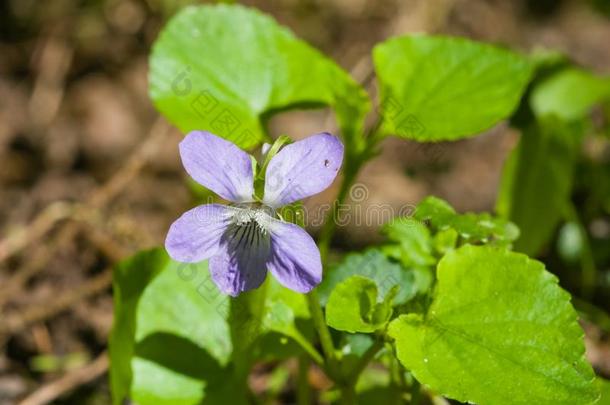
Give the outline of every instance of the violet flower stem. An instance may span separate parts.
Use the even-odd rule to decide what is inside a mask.
[[[308,302],[311,315],[314,326],[318,334],[327,365],[326,370],[330,373],[329,377],[333,379],[338,378],[338,360],[336,351],[334,347],[328,326],[326,324],[324,316],[316,290],[314,289],[313,291],[306,295]]]
[[[366,147],[361,150],[347,154],[339,192],[331,211],[322,227],[318,241],[318,247],[321,253],[322,263],[326,262],[330,246],[336,227],[340,205],[344,203],[351,187],[360,170],[373,154],[372,152],[384,137],[377,131],[380,125],[376,124],[366,134]],[[340,361],[331,338],[330,331],[325,321],[325,317],[315,289],[307,297],[314,326],[318,333],[327,364],[326,370],[330,373],[329,377],[338,385],[341,391],[341,402],[347,404],[353,404],[355,400],[355,382],[345,380],[341,374]],[[376,351],[360,366],[363,370],[376,352]]]
[[[300,356],[298,362],[299,367],[298,368],[297,391],[297,405],[311,405],[311,389],[309,385],[308,377],[308,373],[310,365],[310,359],[306,356]]]

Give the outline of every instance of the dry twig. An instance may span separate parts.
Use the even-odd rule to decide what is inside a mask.
[[[84,205],[87,209],[94,210],[101,208],[121,192],[137,175],[157,149],[170,128],[163,118],[158,118],[152,127],[146,139],[141,146],[134,151],[123,167],[102,186],[94,191],[89,197]],[[58,233],[55,239],[50,243],[41,245],[27,258],[25,263],[4,285],[0,292],[0,308],[10,299],[19,293],[27,281],[41,270],[52,257],[56,250],[64,246],[75,237],[79,230],[80,223],[67,223]],[[31,243],[32,239],[19,237],[16,248],[14,242],[1,241],[0,246],[6,245],[11,246],[9,254],[14,254]],[[43,230],[49,231],[55,222],[49,224],[48,221],[37,218],[31,224],[44,224]],[[43,232],[24,231],[26,235],[32,235],[39,238],[45,233]],[[56,221],[59,216],[55,215]]]
[[[97,276],[89,280],[77,288],[62,294],[51,302],[46,303],[42,306],[37,305],[26,310],[19,311],[18,313],[5,316],[0,324],[0,335],[5,334],[14,334],[20,332],[29,325],[36,322],[40,322],[68,309],[83,299],[101,292],[110,286],[112,279],[112,269],[108,268]]]
[[[66,202],[54,202],[44,209],[29,225],[21,227],[10,233],[2,240],[0,240],[0,261],[4,261],[9,257],[24,248],[29,244],[34,243],[47,233],[56,223],[64,219],[68,218],[74,214],[74,206]]]

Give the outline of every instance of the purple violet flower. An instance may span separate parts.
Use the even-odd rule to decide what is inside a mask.
[[[319,250],[311,237],[303,228],[277,218],[275,209],[320,192],[328,187],[336,176],[343,160],[343,146],[339,139],[329,133],[320,133],[283,147],[268,163],[262,200],[257,202],[254,193],[254,174],[251,156],[230,142],[205,131],[192,131],[184,138],[179,147],[183,165],[190,176],[199,183],[234,204],[230,205],[212,204],[202,205],[186,212],[171,225],[165,243],[166,249],[172,259],[182,262],[197,262],[208,259],[211,277],[221,291],[233,296],[258,287],[263,283],[268,269],[283,286],[305,294],[321,282],[322,268]]]

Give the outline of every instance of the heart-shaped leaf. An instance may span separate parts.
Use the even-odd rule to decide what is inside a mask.
[[[570,303],[570,295],[557,285],[557,278],[545,270],[543,264],[520,254],[497,248],[466,245],[450,252],[438,263],[438,282],[433,301],[425,316],[417,314],[403,315],[391,322],[388,333],[395,339],[397,355],[402,364],[411,371],[418,380],[440,394],[460,401],[484,404],[588,404],[596,400],[598,392],[594,383],[594,374],[584,355],[583,332],[578,323],[576,312]]]
[[[361,134],[364,117],[369,108],[368,97],[362,88],[340,67],[303,41],[298,39],[287,29],[277,24],[272,18],[252,9],[236,5],[187,7],[169,21],[154,45],[150,60],[150,95],[159,111],[184,132],[192,130],[207,130],[232,141],[243,148],[253,147],[268,137],[262,123],[272,113],[290,108],[330,106],[334,109],[348,148],[363,148]]]
[[[383,117],[382,132],[420,141],[454,140],[475,135],[491,127],[511,114],[515,109],[530,78],[533,64],[526,58],[504,49],[460,38],[414,35],[390,39],[374,48],[374,61],[381,88],[381,113]]]

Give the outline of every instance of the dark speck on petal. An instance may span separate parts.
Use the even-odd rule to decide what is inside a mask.
[[[337,137],[327,133],[319,133],[285,146],[278,153],[269,163],[266,174],[269,178],[282,179],[278,182],[265,182],[264,203],[273,207],[279,207],[318,193],[331,185],[342,162],[344,150],[342,143]]]

